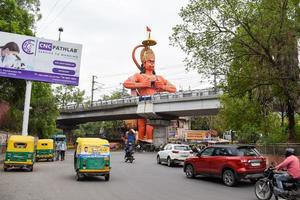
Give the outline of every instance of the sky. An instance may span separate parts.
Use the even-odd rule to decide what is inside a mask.
[[[96,76],[96,84],[95,88],[99,88],[94,93],[94,100],[100,99],[104,94],[109,95],[118,89],[122,89],[122,83],[130,76],[139,71],[132,60],[131,55],[133,48],[138,45],[147,38],[146,26],[150,27],[152,39],[157,40],[157,45],[153,47],[156,55],[156,73],[163,76],[177,87],[178,90],[199,89],[210,87],[201,81],[201,76],[195,71],[186,72],[184,62],[185,54],[180,48],[171,46],[169,39],[172,33],[172,27],[182,22],[179,16],[180,9],[188,4],[189,0],[100,0],[40,0],[41,6],[42,19],[37,23],[36,32],[36,36],[57,41],[59,33],[58,28],[62,26],[61,41],[82,44],[83,47],[82,52],[79,83],[79,88],[86,91],[86,96],[91,96],[92,76]],[[135,56],[139,61],[139,50]]]

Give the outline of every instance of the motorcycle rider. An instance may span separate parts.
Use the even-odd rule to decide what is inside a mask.
[[[295,155],[295,150],[292,148],[287,148],[285,151],[285,160],[276,166],[275,169],[278,170],[286,169],[288,171],[285,171],[279,174],[275,174],[274,177],[276,181],[277,185],[278,188],[275,187],[274,189],[277,190],[278,193],[284,194],[285,192],[283,188],[283,184],[282,183],[283,181],[287,181],[291,179],[296,179],[300,178],[300,164],[299,160]]]
[[[136,131],[134,129],[130,129],[130,130],[126,132],[125,141],[125,158],[129,157],[128,156],[128,153],[132,151],[133,151],[133,147],[136,142]]]

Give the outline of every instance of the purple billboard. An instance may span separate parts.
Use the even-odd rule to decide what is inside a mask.
[[[1,53],[0,60],[0,76],[3,77],[13,78],[37,81],[77,86],[79,82],[80,62],[81,59],[82,45],[78,44],[55,41],[39,38],[3,32],[0,32],[0,49]]]

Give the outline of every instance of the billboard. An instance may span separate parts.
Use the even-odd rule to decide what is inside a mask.
[[[0,77],[4,77],[21,79],[69,85],[77,86],[79,82],[80,62],[81,59],[82,45],[78,44],[57,41],[34,37],[2,32],[0,30]]]
[[[209,139],[211,138],[211,134],[210,136],[209,131],[205,130],[186,130],[186,140],[204,140]]]

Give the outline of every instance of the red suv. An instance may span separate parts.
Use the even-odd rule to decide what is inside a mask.
[[[266,160],[263,156],[262,157],[254,146],[244,145],[218,145],[214,146],[208,147],[201,151],[197,156],[191,157],[186,159],[184,163],[184,172],[188,178],[192,178],[198,175],[203,175],[221,177],[225,185],[229,186],[233,186],[241,179],[249,179],[254,182],[259,178],[263,176],[263,172],[266,167]]]

